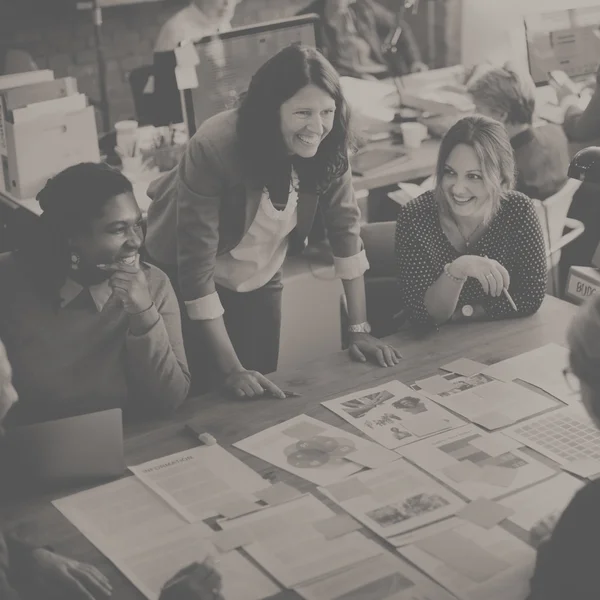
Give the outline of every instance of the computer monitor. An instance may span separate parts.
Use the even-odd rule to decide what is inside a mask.
[[[600,6],[590,6],[534,13],[524,17],[527,50],[529,69],[536,86],[546,84],[549,79],[548,74],[554,70],[562,70],[573,79],[584,78],[595,73],[600,61]]]
[[[254,73],[270,58],[289,45],[296,44],[319,47],[318,15],[310,14],[236,28],[220,33],[216,41],[214,35],[194,42],[200,61],[196,68],[199,85],[196,89],[186,90],[182,93],[183,115],[191,137],[199,125],[210,117],[222,111],[236,106],[241,95],[247,88]]]

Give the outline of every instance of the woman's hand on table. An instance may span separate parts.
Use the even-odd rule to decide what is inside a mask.
[[[476,255],[462,255],[451,263],[449,270],[452,275],[459,278],[471,277],[477,279],[481,285],[485,294],[493,296],[500,296],[504,288],[508,289],[510,282],[510,276],[506,268],[497,261],[489,258]]]
[[[397,365],[402,357],[396,349],[382,341],[367,333],[350,333],[350,341],[349,352],[352,359],[358,362],[365,362],[369,359],[383,367],[389,367]]]
[[[224,383],[225,390],[232,393],[238,397],[245,397],[250,398],[262,396],[266,394],[274,396],[276,398],[285,399],[286,395],[279,387],[258,371],[242,369],[233,371],[226,376]]]
[[[42,548],[38,548],[32,552],[32,576],[36,582],[43,590],[55,589],[66,597],[79,600],[97,600],[110,597],[112,592],[111,586],[107,578],[93,566],[68,558]]]

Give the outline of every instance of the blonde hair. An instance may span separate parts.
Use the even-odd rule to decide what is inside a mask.
[[[583,381],[600,392],[600,295],[596,295],[581,307],[570,324],[567,335],[567,340],[570,351],[570,361],[573,372]]]
[[[477,156],[483,176],[483,183],[490,196],[490,206],[484,218],[484,222],[489,222],[499,209],[502,196],[514,188],[515,174],[515,165],[513,152],[507,132],[501,123],[493,119],[480,115],[471,115],[461,119],[450,128],[442,140],[437,158],[435,196],[442,210],[446,211],[448,207],[448,202],[441,185],[443,179],[445,166],[449,156],[456,146],[463,144],[472,148]]]
[[[519,73],[508,63],[502,67],[494,67],[487,70],[468,84],[468,91],[476,102],[485,106],[497,113],[507,115],[507,122],[516,125],[532,123],[535,106],[535,85],[529,74]]]

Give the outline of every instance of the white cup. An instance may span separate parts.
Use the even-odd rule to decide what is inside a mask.
[[[134,152],[137,140],[138,122],[134,120],[126,120],[117,122],[114,126],[116,133],[116,145],[124,155],[131,156]]]
[[[404,146],[408,148],[419,148],[423,140],[427,135],[427,127],[421,123],[415,122],[401,123],[401,131],[402,133]]]

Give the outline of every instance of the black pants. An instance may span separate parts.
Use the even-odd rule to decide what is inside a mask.
[[[247,292],[236,292],[218,285],[216,289],[224,309],[224,322],[229,336],[240,362],[245,368],[267,374],[276,370],[278,362],[281,318],[281,301],[283,285],[280,270],[269,282],[259,289]],[[192,380],[192,393],[203,393],[218,386],[223,379],[207,341],[200,338],[194,322],[188,317],[179,286],[176,267],[160,264],[150,258],[149,262],[159,267],[169,276],[179,302],[181,312],[183,337]]]

